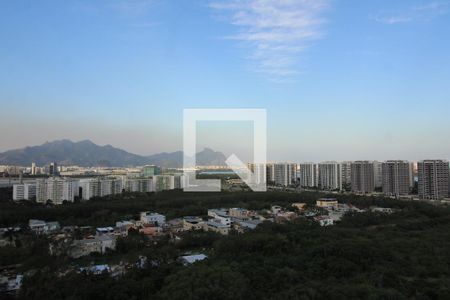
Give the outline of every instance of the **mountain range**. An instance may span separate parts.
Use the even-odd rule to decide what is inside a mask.
[[[183,166],[183,151],[178,151],[169,153],[167,152],[145,156],[134,154],[110,145],[101,146],[96,144],[89,140],[75,142],[65,139],[45,143],[41,145],[6,151],[0,154],[0,164],[7,165],[13,165],[28,166],[34,162],[39,166],[49,165],[52,162],[56,162],[60,165],[76,165],[85,167],[96,166],[124,167],[139,166],[148,164],[152,164],[168,168],[178,168]],[[224,154],[207,148],[196,154],[197,165],[225,165],[226,158]]]

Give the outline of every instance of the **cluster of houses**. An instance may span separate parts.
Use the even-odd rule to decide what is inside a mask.
[[[39,220],[29,220],[29,229],[38,234],[54,234],[50,248],[51,254],[58,254],[65,253],[74,259],[96,253],[104,254],[110,251],[114,251],[116,247],[116,241],[118,237],[126,237],[131,229],[143,234],[148,237],[156,237],[169,234],[173,239],[179,239],[177,234],[184,231],[199,230],[214,232],[226,235],[233,230],[239,233],[254,229],[260,224],[265,221],[280,223],[302,217],[312,220],[323,226],[329,226],[334,224],[342,218],[347,212],[365,212],[353,205],[340,203],[334,198],[321,198],[316,201],[316,206],[312,208],[301,202],[291,204],[294,209],[288,210],[279,206],[273,206],[268,210],[258,212],[241,208],[229,208],[209,209],[207,218],[196,216],[188,216],[167,221],[164,215],[152,212],[141,212],[138,220],[124,220],[116,222],[115,227],[99,227],[94,230],[90,227],[82,227],[68,226],[61,228],[58,222],[47,222]],[[86,233],[84,239],[75,239],[71,238],[75,229]],[[385,213],[392,213],[393,209],[373,207],[371,211]]]
[[[29,230],[38,235],[48,235],[50,239],[49,251],[50,255],[67,255],[73,258],[80,258],[94,253],[105,254],[116,249],[117,238],[127,236],[132,229],[152,239],[160,236],[167,235],[175,241],[179,240],[181,232],[196,230],[208,231],[226,235],[233,231],[240,233],[254,229],[264,221],[280,223],[300,218],[307,219],[317,223],[321,226],[328,226],[333,225],[340,220],[348,212],[360,213],[366,211],[349,204],[340,203],[334,198],[322,198],[317,200],[315,206],[311,207],[304,203],[293,203],[289,209],[278,206],[272,206],[269,210],[256,211],[239,208],[231,208],[209,209],[205,218],[197,216],[187,216],[167,221],[164,215],[152,212],[141,212],[138,220],[124,220],[116,222],[115,226],[94,228],[90,226],[69,226],[61,227],[58,222],[48,222],[40,220],[31,219],[28,224]],[[112,275],[123,274],[128,265],[109,266],[105,264],[78,269],[79,272],[98,274],[106,272]],[[22,275],[6,276],[0,274],[0,291],[16,291],[21,287]],[[5,237],[7,232],[20,232],[22,228],[17,227],[13,228],[0,228],[0,247],[10,244],[12,240]],[[188,265],[208,258],[203,254],[190,254],[180,257],[181,263]],[[371,207],[369,210],[373,212],[389,214],[396,211],[390,208]],[[146,257],[142,257],[133,267],[143,267]]]
[[[316,204],[314,208],[307,208],[306,203],[295,203],[291,206],[296,207],[300,215],[302,215],[306,218],[312,220],[316,222],[321,226],[330,226],[341,220],[346,213],[353,212],[359,213],[364,211],[350,204],[341,203],[340,204],[336,198],[321,198],[316,201]]]
[[[300,217],[312,220],[323,226],[329,226],[334,224],[342,218],[347,212],[365,212],[350,204],[339,203],[336,198],[321,198],[316,201],[316,207],[310,207],[305,203],[293,203],[291,210],[278,206],[273,206],[268,210],[256,211],[239,208],[231,208],[209,209],[207,213],[207,218],[196,216],[187,216],[167,221],[164,215],[151,212],[141,212],[138,220],[123,220],[116,222],[115,226],[94,228],[87,226],[83,227],[73,226],[61,227],[59,223],[33,219],[29,220],[28,226],[31,231],[39,235],[51,235],[50,253],[55,255],[66,254],[73,258],[77,258],[96,253],[104,254],[110,251],[114,251],[116,247],[116,241],[118,237],[126,237],[131,229],[143,234],[148,237],[153,238],[164,235],[168,235],[176,240],[180,232],[194,230],[200,230],[214,232],[226,235],[233,230],[239,233],[254,229],[264,221],[278,222],[290,221]],[[392,213],[393,209],[387,208],[372,207],[371,211],[382,213]],[[20,228],[0,229],[2,235],[7,230],[20,230]],[[9,243],[6,239],[0,239],[0,245]],[[74,239],[76,231],[83,239]]]
[[[207,218],[196,216],[187,216],[167,221],[164,215],[151,212],[141,212],[138,220],[123,220],[116,222],[115,227],[100,227],[95,229],[89,226],[82,227],[72,226],[61,227],[58,222],[49,222],[31,219],[28,226],[31,231],[39,235],[52,235],[50,247],[50,254],[66,254],[74,259],[96,253],[104,254],[110,251],[114,251],[116,247],[116,241],[118,237],[126,237],[131,229],[143,234],[148,237],[153,238],[164,235],[168,235],[175,239],[179,239],[178,233],[193,230],[200,230],[214,232],[226,235],[233,230],[239,233],[254,229],[264,221],[278,222],[290,221],[300,217],[306,218],[316,222],[323,226],[333,225],[349,212],[364,212],[353,205],[340,203],[334,198],[322,198],[317,200],[315,207],[308,207],[306,203],[292,203],[292,209],[288,210],[279,206],[272,206],[269,210],[257,211],[240,208],[231,208],[209,209],[207,213]],[[391,213],[393,209],[379,208],[371,208],[377,212]],[[85,238],[79,239],[74,238],[75,230]]]
[[[257,228],[255,227],[267,219],[266,218],[254,211],[238,208],[233,208],[225,209],[208,209],[208,217],[206,220],[196,216],[189,216],[185,217],[180,220],[172,220],[176,222],[181,222],[181,230],[185,231],[190,230],[199,230],[210,231],[226,235],[233,229],[241,233],[247,230]]]

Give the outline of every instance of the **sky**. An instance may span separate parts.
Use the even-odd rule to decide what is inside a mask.
[[[435,1],[281,0],[208,1],[192,0],[163,1],[159,0],[19,0],[11,1],[3,0],[0,6],[0,151],[66,138],[75,141],[89,139],[100,145],[110,144],[137,154],[149,154],[182,150],[183,108],[261,108],[267,110],[268,160],[295,161],[355,160],[360,159],[403,159],[450,158],[450,0]],[[244,152],[251,157],[252,126],[244,122],[241,127],[234,124],[199,124],[198,148],[209,147],[227,154]]]

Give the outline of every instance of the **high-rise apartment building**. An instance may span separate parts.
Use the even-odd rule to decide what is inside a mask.
[[[174,188],[177,189],[183,189],[185,186],[185,178],[183,174],[175,174],[174,177]]]
[[[58,176],[59,174],[59,172],[57,162],[52,162],[49,167],[49,174],[52,176]]]
[[[321,189],[328,190],[342,190],[341,173],[341,164],[337,162],[323,162],[318,164],[318,185]]]
[[[31,175],[36,175],[37,173],[36,163],[33,162],[31,166]]]
[[[109,178],[104,178],[106,179],[101,179],[100,184],[100,196],[102,197],[110,195],[113,195],[121,193],[123,188],[121,179]]]
[[[157,192],[167,190],[173,190],[175,187],[175,183],[174,176],[172,175],[156,175],[158,176],[153,176],[153,178],[154,190]]]
[[[249,163],[247,167],[253,174],[253,183],[256,184],[266,184],[267,180],[267,165],[265,164],[261,164]]]
[[[161,168],[157,166],[153,165],[147,165],[142,168],[142,176],[145,177],[149,177],[162,174],[161,173]]]
[[[377,161],[373,161],[374,173],[374,184],[375,188],[381,189],[382,187],[383,182],[382,179],[382,163],[381,163]]]
[[[32,200],[36,195],[36,184],[28,183],[25,183],[21,184],[14,184],[13,187],[13,199],[14,201],[27,200]]]
[[[63,201],[73,202],[75,197],[78,196],[78,188],[79,186],[78,181],[72,179],[64,178],[55,178],[57,177],[44,180],[36,180],[36,201],[40,203],[46,203],[50,200],[54,204],[58,205],[63,203]]]
[[[94,197],[100,197],[101,193],[101,182],[99,178],[88,178],[84,179],[80,179],[79,184],[80,189],[81,187],[81,195],[80,195],[83,200],[89,200]]]
[[[269,184],[274,184],[275,176],[274,164],[273,163],[270,163],[266,164],[266,183]]]
[[[291,185],[295,182],[297,165],[293,163],[275,163],[274,166],[274,181],[276,185],[287,186]]]
[[[382,189],[384,194],[395,196],[405,195],[409,194],[411,186],[411,165],[408,161],[392,160],[390,161],[382,162]]]
[[[351,188],[353,192],[364,193],[369,193],[374,192],[375,188],[375,172],[374,163],[370,161],[356,161],[351,164]]]
[[[153,176],[148,178],[127,178],[125,182],[125,190],[129,192],[154,192],[155,190],[154,180]]]
[[[350,190],[351,188],[351,163],[353,162],[347,161],[341,163],[341,182],[343,189]]]
[[[428,199],[437,200],[449,197],[449,163],[444,160],[426,160],[418,162],[418,187],[419,197],[423,199]]]
[[[301,163],[299,169],[299,176],[300,186],[303,187],[317,187],[318,185],[318,171],[317,164],[313,163]]]

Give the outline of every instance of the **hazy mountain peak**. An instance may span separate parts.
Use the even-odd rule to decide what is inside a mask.
[[[114,166],[118,167],[129,166],[141,166],[147,164],[153,164],[165,167],[180,168],[183,164],[183,151],[178,151],[170,153],[165,152],[148,156],[143,156],[130,153],[110,145],[100,146],[88,139],[75,142],[68,139],[60,139],[42,144],[37,146],[31,146],[20,149],[10,150],[0,154],[0,164],[28,166],[33,162],[40,166],[47,165],[54,161],[62,165],[95,166]],[[217,152],[209,148],[206,148],[197,154],[197,165],[224,165],[225,157],[221,152]]]

